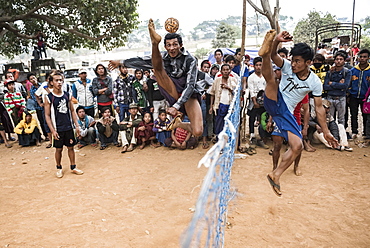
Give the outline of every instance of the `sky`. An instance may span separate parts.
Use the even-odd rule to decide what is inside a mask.
[[[139,5],[138,10],[140,21],[146,21],[150,18],[157,19],[163,24],[168,17],[173,17],[178,19],[182,30],[185,34],[192,30],[196,25],[206,20],[215,20],[227,18],[229,16],[242,16],[243,0],[230,0],[226,1],[220,0],[209,1],[195,0],[178,1],[174,0],[170,1],[166,0],[138,0]],[[292,16],[297,21],[306,17],[311,10],[315,10],[324,13],[329,13],[338,17],[349,17],[352,21],[353,3],[355,2],[355,22],[365,18],[366,16],[370,16],[369,7],[369,0],[357,0],[349,1],[327,0],[279,0],[280,8],[280,15]],[[247,3],[247,17],[252,17],[255,13],[254,9]],[[276,1],[270,1],[271,10],[275,7]],[[256,4],[260,0],[253,0]]]

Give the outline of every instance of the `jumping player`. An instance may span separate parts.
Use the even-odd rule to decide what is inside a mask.
[[[152,44],[152,53],[151,58],[133,58],[123,61],[124,66],[135,68],[153,68],[161,92],[171,106],[167,109],[167,113],[175,117],[168,130],[173,130],[178,127],[182,128],[190,132],[195,136],[201,136],[203,131],[203,124],[201,108],[200,106],[202,86],[196,83],[197,79],[197,72],[198,72],[196,59],[184,49],[181,35],[174,33],[168,33],[164,39],[164,43],[166,51],[162,55],[159,49],[159,44],[161,40],[161,36],[156,33],[154,23],[150,18],[148,26]],[[110,61],[109,69],[114,69],[121,63],[118,61]],[[186,114],[191,122],[181,122],[181,113]]]
[[[62,178],[63,174],[61,162],[63,147],[65,145],[68,149],[68,154],[70,162],[70,168],[74,174],[80,175],[84,172],[77,168],[75,162],[75,157],[74,146],[76,142],[72,124],[72,119],[76,129],[78,137],[79,135],[79,125],[77,121],[77,117],[73,107],[70,94],[62,90],[64,78],[62,73],[57,72],[49,76],[53,78],[50,81],[54,90],[47,95],[47,101],[45,101],[45,116],[46,122],[52,134],[53,140],[53,145],[56,149],[55,154],[56,166],[57,170],[56,175],[58,178]]]
[[[284,31],[276,36],[276,30],[271,30],[266,34],[264,42],[259,52],[259,56],[263,57],[262,73],[266,81],[264,104],[265,108],[272,117],[276,125],[274,132],[285,138],[288,142],[290,147],[283,155],[280,164],[272,172],[267,175],[268,180],[274,191],[279,196],[281,196],[280,185],[280,177],[285,171],[301,153],[303,147],[301,129],[298,125],[293,115],[293,111],[297,104],[310,92],[312,92],[314,99],[316,115],[324,134],[325,138],[332,147],[338,147],[338,142],[330,133],[326,124],[325,110],[322,105],[322,84],[320,80],[314,73],[310,72],[309,67],[313,58],[314,54],[313,50],[305,43],[301,43],[295,44],[291,51],[292,58],[291,62],[280,57],[277,53],[278,43],[283,42],[292,41],[292,37],[288,32]],[[275,76],[270,59],[272,59],[275,64],[282,69],[282,78],[280,83],[275,80]]]

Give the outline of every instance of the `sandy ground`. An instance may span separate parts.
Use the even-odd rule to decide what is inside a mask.
[[[44,142],[41,147],[20,148],[17,144],[11,149],[0,146],[0,165],[1,169],[0,186],[0,247],[179,247],[179,239],[193,215],[188,209],[194,207],[202,181],[206,173],[206,168],[197,169],[197,163],[206,152],[201,147],[191,150],[181,151],[147,147],[143,150],[137,149],[130,153],[121,154],[118,147],[110,147],[103,151],[90,147],[83,148],[76,153],[78,167],[85,171],[84,175],[79,176],[69,173],[67,154],[65,150],[63,160],[65,175],[61,180],[55,177],[54,149],[46,149]],[[370,208],[369,197],[370,159],[369,148],[355,148],[353,153],[333,151],[318,145],[318,151],[311,153],[304,152],[301,163],[303,175],[299,178],[293,174],[292,168],[288,169],[281,179],[283,198],[276,197],[265,177],[272,167],[268,151],[258,147],[256,155],[236,160],[233,170],[231,186],[238,190],[238,195],[229,205],[229,219],[230,225],[225,234],[225,247],[370,247]]]

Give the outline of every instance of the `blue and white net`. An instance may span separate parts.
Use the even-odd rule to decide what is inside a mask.
[[[209,168],[202,185],[196,205],[193,217],[188,227],[182,237],[181,244],[182,248],[197,247],[223,247],[224,243],[224,233],[227,222],[227,209],[229,201],[234,197],[236,192],[230,189],[230,185],[231,171],[234,160],[234,156],[235,148],[238,143],[238,137],[237,133],[240,119],[240,101],[241,83],[239,82],[238,86],[226,117],[224,127],[222,131],[218,136],[218,141],[206,154],[199,162],[198,167],[202,165]]]

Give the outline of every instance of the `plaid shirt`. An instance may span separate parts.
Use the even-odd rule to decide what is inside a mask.
[[[132,84],[133,76],[129,74],[125,75],[124,77],[121,73],[113,83],[113,87],[114,103],[115,106],[118,106],[119,103],[125,104],[129,104],[133,102],[133,90]]]

